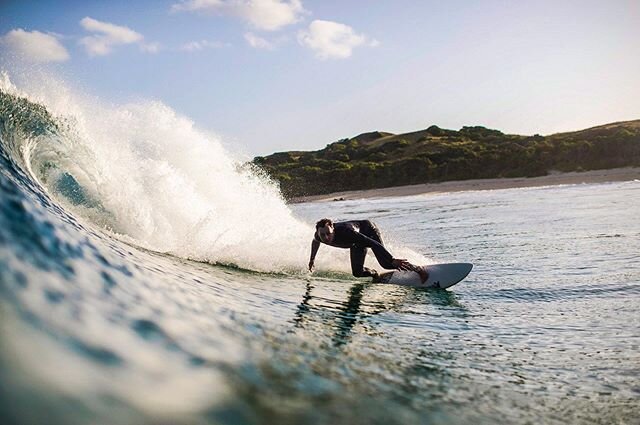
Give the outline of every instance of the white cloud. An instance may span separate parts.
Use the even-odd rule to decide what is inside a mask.
[[[156,42],[152,42],[154,43],[144,43],[140,44],[140,48],[143,52],[150,53],[154,54],[159,52],[162,48],[161,44]]]
[[[300,0],[183,0],[171,6],[171,11],[195,11],[210,12],[238,17],[244,20],[257,29],[271,31],[277,30],[283,27],[297,22],[301,19],[301,15],[306,13]]]
[[[63,62],[70,58],[66,48],[61,44],[56,36],[36,31],[31,32],[20,29],[13,29],[0,38],[0,45],[6,46],[7,50],[11,51],[17,54],[22,58],[29,61],[38,63],[55,62]]]
[[[244,35],[244,37],[247,42],[251,47],[259,49],[272,50],[276,47],[274,44],[263,38],[259,37],[254,34],[249,32]]]
[[[206,49],[213,49],[222,48],[226,46],[224,43],[205,40],[199,41],[193,41],[183,44],[180,48],[180,50],[189,52],[193,52],[200,51]]]
[[[181,0],[180,3],[173,4],[171,7],[171,11],[189,11],[210,10],[214,10],[221,7],[225,4],[223,0]]]
[[[82,38],[80,42],[91,56],[98,56],[110,54],[114,46],[135,43],[142,43],[144,37],[140,34],[126,27],[99,21],[89,17],[85,17],[80,22],[81,26],[88,31],[96,34]],[[145,45],[141,45],[144,51]],[[147,47],[152,46],[152,44],[148,44]]]
[[[318,58],[323,59],[340,59],[350,57],[354,48],[364,45],[374,47],[380,44],[375,40],[371,40],[363,34],[358,34],[350,27],[346,25],[331,21],[315,20],[310,25],[307,31],[299,31],[298,36],[299,43],[315,51]]]

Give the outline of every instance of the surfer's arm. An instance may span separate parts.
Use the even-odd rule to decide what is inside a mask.
[[[312,241],[311,248],[311,252],[310,256],[309,265],[308,264],[309,271],[313,271],[314,263],[316,255],[320,245],[320,242],[314,238]]]

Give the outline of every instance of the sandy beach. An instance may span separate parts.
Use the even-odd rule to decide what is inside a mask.
[[[548,186],[554,185],[599,183],[640,180],[640,167],[627,167],[613,169],[578,172],[553,172],[545,176],[530,177],[464,180],[401,186],[376,189],[338,192],[327,194],[293,198],[290,203],[311,202],[318,202],[334,200],[343,200],[400,196],[408,196],[422,194],[482,190],[490,190],[514,188]]]

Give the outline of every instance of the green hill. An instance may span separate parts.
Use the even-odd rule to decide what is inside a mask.
[[[259,166],[278,182],[286,197],[322,194],[339,191],[378,188],[423,183],[484,178],[543,176],[552,170],[565,171],[576,171],[635,166],[640,166],[640,120],[607,124],[579,131],[555,134],[547,136],[536,135],[532,136],[511,135],[480,126],[464,127],[458,131],[442,129],[434,125],[424,130],[402,134],[395,134],[376,131],[333,143],[318,151],[300,151],[280,152],[267,156],[254,158],[253,163]]]

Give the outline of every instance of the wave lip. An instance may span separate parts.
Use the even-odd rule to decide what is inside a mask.
[[[305,261],[299,253],[307,250],[311,227],[294,217],[275,184],[259,170],[229,153],[217,138],[197,129],[191,121],[159,102],[138,102],[115,107],[63,90],[64,100],[56,98],[56,93],[28,96],[17,90],[6,77],[0,85],[0,92],[3,150],[24,174],[45,193],[74,215],[126,241],[159,252],[168,252],[181,257],[216,263],[235,264],[244,268],[265,271],[304,270]]]

